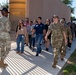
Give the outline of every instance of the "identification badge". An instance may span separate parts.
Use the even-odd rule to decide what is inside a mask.
[[[22,31],[24,30],[22,29],[21,29]]]
[[[38,25],[35,26],[38,27]]]

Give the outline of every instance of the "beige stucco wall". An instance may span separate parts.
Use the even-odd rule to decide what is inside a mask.
[[[41,16],[43,19],[44,22],[46,20],[44,19],[50,18],[51,19],[54,14],[57,14],[60,18],[64,18],[62,17],[66,18],[67,21],[70,21],[70,17],[71,11],[69,7],[68,7],[63,3],[59,0],[26,0],[29,2],[28,6],[29,10],[27,11],[29,11],[29,15],[27,16],[31,19],[29,20],[33,20],[36,19],[37,16]]]
[[[10,13],[10,17],[9,15],[12,25],[12,30],[15,30],[16,27],[19,19],[24,19],[26,17],[30,18],[30,20],[31,20],[37,19],[38,16],[40,16],[44,19],[43,20],[44,23],[47,18],[51,19],[54,14],[57,14],[60,18],[64,18],[62,17],[66,18],[67,22],[70,21],[70,17],[71,11],[69,7],[68,7],[63,3],[59,0],[9,0],[10,3],[8,4],[10,4],[9,9]]]

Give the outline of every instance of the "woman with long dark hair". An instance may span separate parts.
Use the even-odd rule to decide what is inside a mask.
[[[24,28],[23,20],[19,20],[18,28],[16,36],[17,47],[16,51],[17,49],[17,53],[23,53],[24,52],[24,48],[25,38],[25,36],[27,40],[27,30],[25,26]],[[21,44],[21,51],[20,48],[20,42]]]

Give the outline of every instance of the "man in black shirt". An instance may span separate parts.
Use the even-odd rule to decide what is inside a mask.
[[[42,22],[42,18],[40,17],[38,17],[37,20],[38,22],[35,26],[33,32],[33,34],[36,33],[36,37],[37,45],[37,51],[36,55],[37,57],[40,52],[41,54],[41,45],[40,44],[42,40],[42,38],[45,33],[45,26]]]

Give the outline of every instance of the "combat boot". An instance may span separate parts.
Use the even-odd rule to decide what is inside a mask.
[[[51,67],[56,68],[56,65],[54,64],[51,65],[53,66]]]
[[[61,61],[64,61],[64,58],[61,58]]]
[[[63,60],[64,62],[64,56],[61,55],[60,57],[62,62]]]
[[[1,60],[0,61],[0,67],[2,68],[6,68],[8,65],[3,62],[5,61]]]
[[[52,67],[55,68],[56,68],[56,66],[57,62],[53,62]]]

